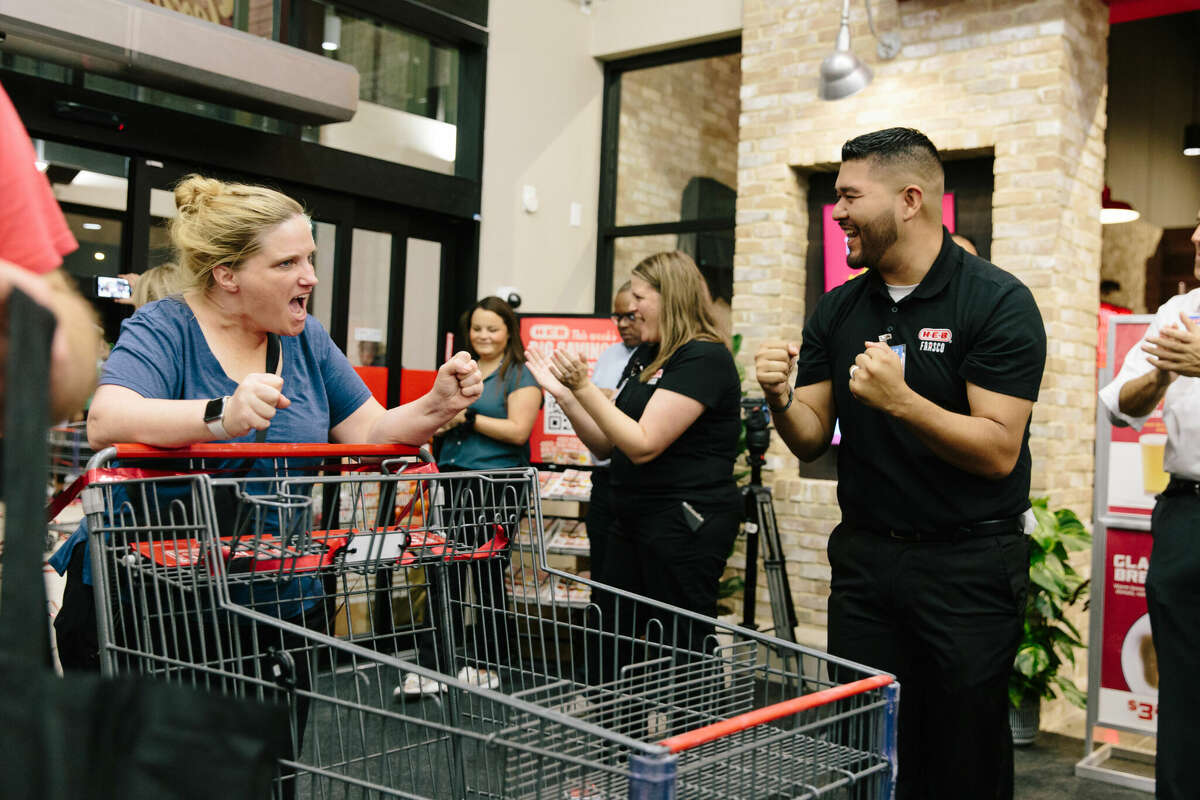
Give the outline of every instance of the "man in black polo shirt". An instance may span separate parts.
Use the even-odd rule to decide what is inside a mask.
[[[828,551],[832,574],[827,643],[831,654],[896,673],[901,683],[898,798],[1012,798],[1012,741],[1007,720],[1007,681],[1022,630],[1022,614],[1028,587],[1028,541],[1023,533],[1030,485],[1029,420],[1043,372],[1046,345],[1042,319],[1029,290],[1013,276],[957,246],[941,223],[944,172],[935,146],[917,130],[894,128],[856,137],[843,146],[834,217],[846,233],[849,265],[871,269],[823,296],[804,328],[803,343],[765,342],[756,357],[756,371],[780,434],[796,456],[809,461],[828,448],[837,419],[843,433],[838,455],[840,523],[829,538]]]

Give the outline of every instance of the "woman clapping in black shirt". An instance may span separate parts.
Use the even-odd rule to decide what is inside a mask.
[[[601,572],[616,587],[711,617],[716,615],[718,585],[738,530],[742,504],[732,475],[740,424],[740,384],[733,358],[716,330],[703,277],[690,257],[678,251],[652,255],[636,265],[630,281],[644,344],[634,353],[612,401],[589,381],[586,362],[575,354],[561,349],[550,355],[528,351],[528,366],[541,385],[554,396],[589,449],[600,456],[612,454],[611,481],[616,524]],[[652,614],[662,625],[664,643],[697,652],[711,649],[713,625],[673,615]],[[646,619],[619,619],[619,626],[636,636],[649,635]]]

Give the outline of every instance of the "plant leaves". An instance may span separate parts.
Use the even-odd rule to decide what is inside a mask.
[[[718,598],[721,599],[731,597],[744,590],[745,586],[745,582],[743,576],[739,575],[732,575],[720,581],[718,585]]]
[[[1063,590],[1063,588],[1051,573],[1043,566],[1031,567],[1030,576],[1032,582],[1054,596],[1060,596]]]
[[[1062,619],[1062,611],[1059,605],[1049,593],[1045,592],[1033,592],[1033,602],[1035,610],[1044,620],[1049,621]]]
[[[1092,536],[1075,513],[1069,509],[1050,511],[1048,497],[1030,498],[1037,525],[1030,538],[1030,575],[1031,585],[1023,622],[1023,635],[1009,680],[1009,700],[1015,707],[1024,698],[1042,697],[1052,699],[1057,696],[1055,688],[1071,703],[1083,707],[1087,697],[1068,677],[1057,674],[1064,663],[1075,666],[1075,649],[1083,646],[1079,631],[1066,617],[1066,608],[1087,595],[1089,581],[1072,567],[1069,560],[1071,552],[1089,548]]]
[[[1062,676],[1056,676],[1054,680],[1066,700],[1080,708],[1085,708],[1087,699],[1086,694],[1082,691],[1069,679]]]
[[[1048,668],[1051,663],[1051,656],[1045,648],[1035,644],[1024,644],[1019,649],[1014,661],[1014,666],[1018,672],[1027,677],[1034,677]]]

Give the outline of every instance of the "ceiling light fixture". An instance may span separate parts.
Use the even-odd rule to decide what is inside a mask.
[[[1192,124],[1186,125],[1184,134],[1183,153],[1184,156],[1200,156],[1200,124]]]
[[[101,251],[94,251],[93,256],[95,260],[100,261],[105,260],[105,253]]]
[[[1112,199],[1111,190],[1106,184],[1102,193],[1102,207],[1100,213],[1100,224],[1116,224],[1134,221],[1140,217],[1140,213],[1132,207],[1129,203]]]
[[[323,40],[321,46],[323,50],[330,52],[340,49],[341,27],[341,18],[330,8],[326,14],[324,20]]]
[[[85,222],[81,224],[82,228],[86,230],[99,230],[102,228],[101,224],[93,222]]]
[[[836,100],[850,96],[860,91],[870,83],[873,77],[871,69],[850,50],[850,30],[849,26],[850,0],[844,0],[840,26],[836,41],[834,53],[825,58],[820,67],[819,97],[824,100]],[[898,35],[891,33],[880,36],[875,29],[869,0],[864,0],[870,31],[877,41],[877,56],[882,60],[890,60],[900,52],[900,41]]]

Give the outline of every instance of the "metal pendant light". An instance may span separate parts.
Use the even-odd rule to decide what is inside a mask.
[[[1140,213],[1127,202],[1113,199],[1110,187],[1105,185],[1102,192],[1102,205],[1100,213],[1100,224],[1116,224],[1134,221],[1140,217]]]
[[[872,70],[851,51],[849,22],[850,0],[844,0],[840,25],[834,52],[823,60],[820,68],[819,97],[824,100],[836,100],[850,96],[860,91],[870,83],[873,77]],[[869,0],[865,0],[869,25],[872,34],[878,41],[877,54],[881,60],[889,60],[898,54],[900,47],[899,37],[894,34],[887,34],[881,37],[875,31]]]

